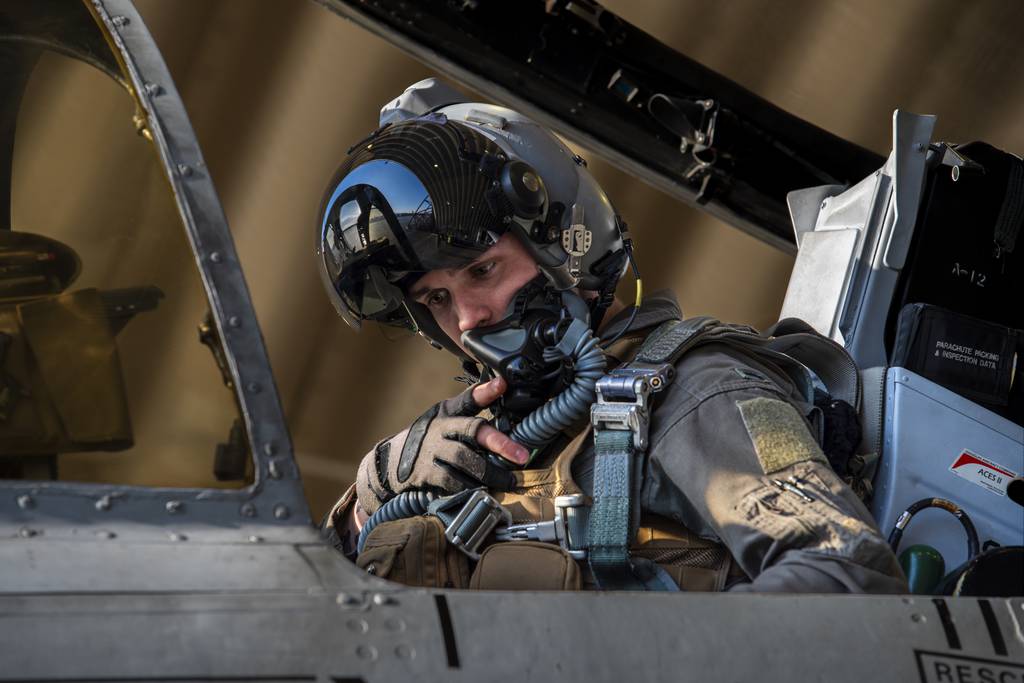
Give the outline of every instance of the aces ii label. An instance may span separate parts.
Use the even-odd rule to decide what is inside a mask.
[[[950,471],[959,476],[1000,496],[1005,496],[1008,483],[1018,475],[1003,466],[995,463],[965,449],[959,455],[950,467]]]

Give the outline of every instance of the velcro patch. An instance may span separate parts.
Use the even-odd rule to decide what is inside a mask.
[[[796,463],[811,460],[827,463],[825,456],[811,435],[805,423],[793,406],[782,400],[763,397],[736,402],[761,466],[766,475],[782,470]]]

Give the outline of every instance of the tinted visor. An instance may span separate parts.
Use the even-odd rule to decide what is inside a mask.
[[[404,297],[404,289],[429,270],[463,267],[494,243],[502,224],[494,216],[485,197],[491,180],[480,170],[482,155],[501,153],[494,145],[471,130],[452,123],[430,121],[401,124],[383,132],[351,157],[337,173],[323,200],[317,247],[322,278],[334,306],[348,323],[358,328],[360,319],[368,319],[418,329]]]

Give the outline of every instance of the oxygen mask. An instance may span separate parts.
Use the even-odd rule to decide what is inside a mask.
[[[596,396],[595,383],[604,374],[605,358],[590,327],[589,307],[578,294],[571,290],[557,291],[541,276],[526,285],[513,299],[503,319],[496,324],[465,331],[460,339],[467,350],[492,373],[505,378],[507,385],[505,393],[492,408],[495,418],[495,427],[528,448],[539,449],[568,427],[587,414]]]

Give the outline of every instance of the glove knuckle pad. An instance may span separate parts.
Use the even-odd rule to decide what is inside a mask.
[[[408,432],[399,460],[396,475],[398,483],[405,483],[412,474],[422,446],[431,425],[439,410],[438,404],[430,408],[413,423]]]

